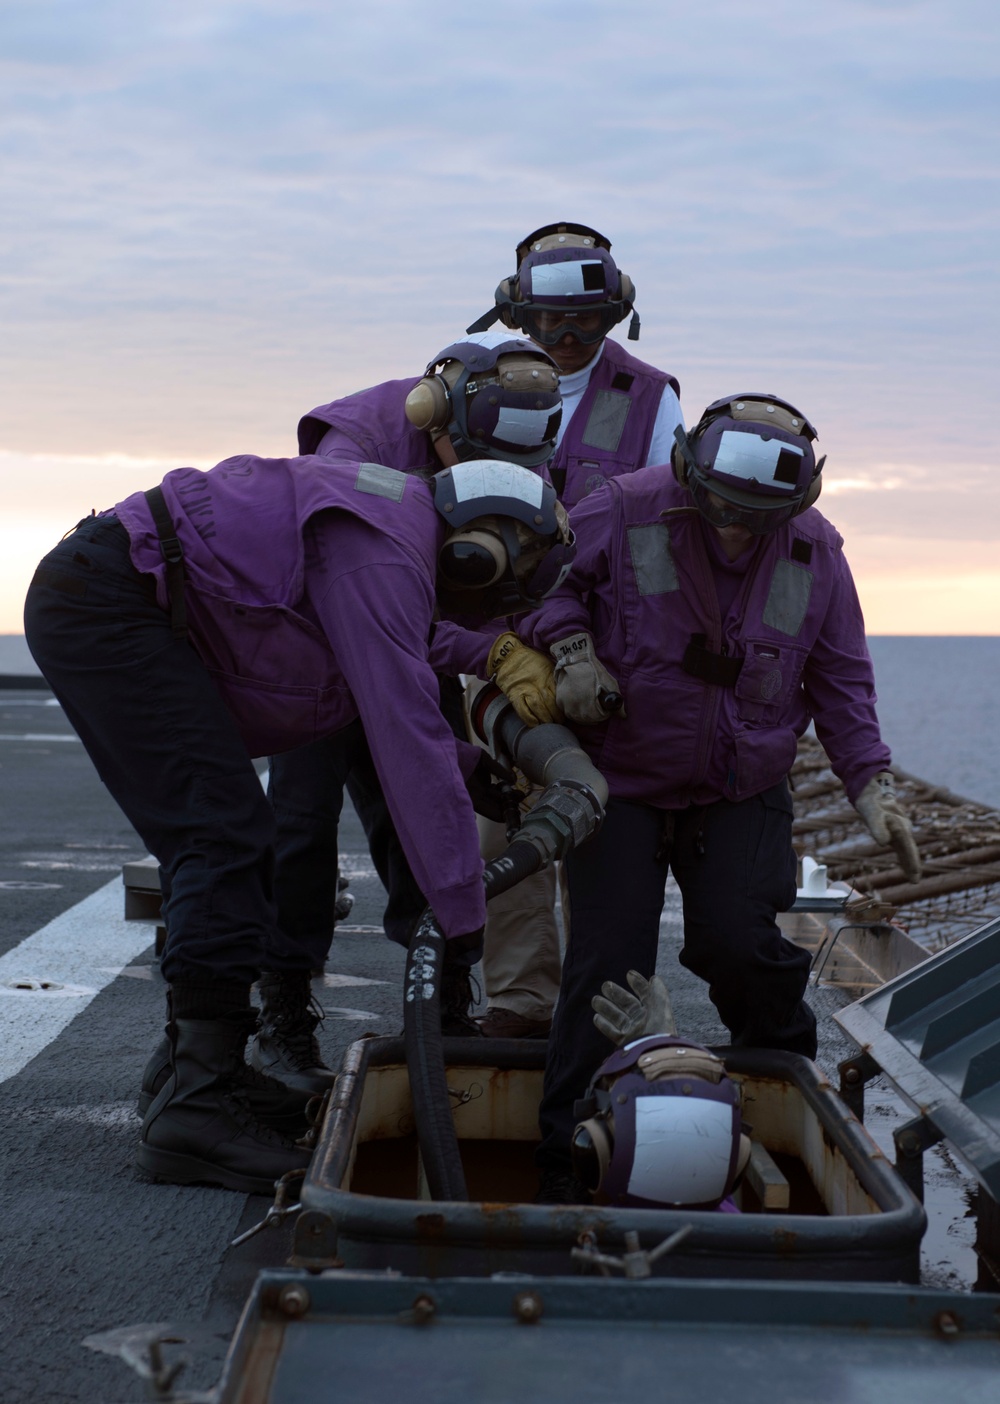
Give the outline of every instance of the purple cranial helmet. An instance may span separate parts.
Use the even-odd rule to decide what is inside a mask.
[[[679,426],[675,431],[676,444],[671,455],[676,479],[689,489],[701,514],[715,527],[739,523],[758,536],[773,531],[812,505],[819,496],[825,456],[817,462],[812,446],[817,434],[811,423],[789,403],[766,393],[721,398],[706,408],[696,428],[689,435]]]
[[[553,452],[562,414],[558,372],[548,355],[526,339],[511,337],[491,347],[474,342],[457,342],[443,349],[426,367],[425,375],[406,398],[405,413],[409,421],[435,438],[447,433],[459,460],[495,458],[533,469],[548,461]]]
[[[482,330],[498,320],[511,329],[521,329],[539,345],[554,346],[568,333],[585,345],[596,345],[632,311],[629,339],[639,339],[639,317],[634,311],[635,288],[630,278],[619,271],[610,252],[611,242],[590,227],[565,222],[544,226],[527,237],[517,248],[518,272],[498,285],[495,296],[495,307],[467,329],[470,333]]]
[[[448,612],[471,613],[493,618],[536,608],[567,576],[575,556],[575,541],[566,511],[556,497],[555,490],[536,473],[513,463],[487,459],[466,461],[436,473],[433,478],[434,506],[451,529],[439,551],[436,590],[439,605]]]
[[[697,1209],[714,1209],[733,1190],[749,1159],[750,1141],[742,1132],[739,1089],[725,1073],[722,1061],[704,1047],[663,1033],[630,1042],[607,1058],[594,1077],[586,1099],[575,1108],[581,1119],[574,1133],[572,1149],[574,1171],[600,1203],[637,1207],[679,1206]]]

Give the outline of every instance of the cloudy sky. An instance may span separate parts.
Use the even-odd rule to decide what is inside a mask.
[[[872,633],[1000,633],[1000,456],[997,445],[1000,6],[993,0],[698,0],[507,0],[497,5],[438,7],[398,0],[0,0],[0,632],[19,632],[21,599],[35,561],[72,523],[185,462],[205,466],[234,452],[291,453],[297,418],[313,405],[385,378],[412,373],[491,303],[496,281],[513,271],[515,242],[534,227],[561,217],[591,223],[611,238],[619,265],[635,279],[643,327],[638,353],[678,375],[688,421],[720,394],[766,388],[794,401],[816,422],[828,462],[822,507],[844,532]]]

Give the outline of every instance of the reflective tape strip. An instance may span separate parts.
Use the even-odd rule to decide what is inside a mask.
[[[617,449],[632,405],[631,397],[620,392],[610,391],[599,391],[596,396],[581,441],[585,446],[613,452]]]
[[[797,636],[806,617],[814,578],[813,573],[787,560],[779,560],[776,565],[762,618],[765,625],[791,637]]]
[[[355,490],[398,502],[402,500],[406,484],[406,474],[379,464],[364,463],[360,465],[355,485]]]
[[[537,265],[531,268],[531,295],[533,300],[542,303],[548,298],[592,294],[596,291],[604,292],[604,266],[600,260],[576,260],[570,261]],[[597,272],[584,272],[589,269]]]
[[[716,472],[790,493],[796,490],[802,465],[803,449],[775,439],[764,439],[752,433],[723,431],[713,466]]]
[[[456,465],[452,470],[452,483],[457,503],[480,497],[510,497],[537,507],[541,507],[545,483],[539,474],[516,465],[494,460],[475,460]]]
[[[668,527],[663,522],[628,528],[628,541],[630,554],[640,596],[656,595],[676,591],[679,587],[677,571],[672,557]]]
[[[498,412],[497,423],[492,436],[507,443],[516,444],[528,447],[539,447],[545,442],[547,430],[554,411],[550,408],[542,410],[522,409],[501,405]]]

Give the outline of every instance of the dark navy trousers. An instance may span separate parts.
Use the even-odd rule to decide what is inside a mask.
[[[216,978],[251,983],[262,969],[308,969],[309,954],[278,929],[273,887],[274,817],[235,722],[190,642],[173,636],[169,617],[156,603],[152,577],[138,573],[130,561],[128,535],[115,518],[88,518],[41,562],[27,594],[24,629],[31,652],[85,746],[101,778],[164,871],[166,943],[161,969],[169,982]]]
[[[361,723],[357,721],[335,735],[271,758],[268,794],[274,808],[277,826],[275,887],[279,927],[308,952],[312,968],[323,966],[334,934],[339,821],[346,787],[364,828],[376,870],[389,896],[383,919],[387,936],[405,947],[426,902],[413,877],[389,813]]]
[[[811,957],[781,935],[775,917],[795,900],[796,861],[791,841],[792,805],[785,782],[751,799],[665,811],[626,801],[610,801],[602,831],[566,858],[570,898],[571,930],[550,1042],[540,1119],[542,1138],[537,1157],[542,1166],[566,1169],[574,1124],[573,1105],[613,1046],[594,1027],[591,1000],[607,979],[626,987],[627,971],[635,969],[648,978],[655,972],[660,920],[668,872],[672,871],[683,897],[684,944],[680,962],[708,983],[708,993],[736,1044],[780,1049],[816,1056],[816,1020],[804,998]]]
[[[275,887],[280,928],[309,953],[312,968],[322,967],[334,934],[338,848],[338,828],[346,788],[364,829],[373,863],[388,896],[383,918],[384,932],[393,941],[407,948],[416,923],[427,903],[411,871],[389,810],[360,720],[334,735],[271,758],[268,794],[274,808],[277,823]],[[457,738],[466,739],[461,687],[456,679],[439,678],[442,711]]]

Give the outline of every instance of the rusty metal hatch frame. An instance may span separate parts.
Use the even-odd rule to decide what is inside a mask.
[[[426,1201],[377,1197],[342,1188],[347,1173],[367,1071],[404,1062],[402,1039],[380,1037],[360,1040],[347,1049],[321,1136],[301,1194],[304,1210],[327,1216],[337,1235],[338,1251],[349,1268],[395,1270],[440,1276],[489,1274],[500,1270],[555,1274],[569,1271],[571,1250],[589,1234],[601,1250],[619,1251],[626,1231],[636,1231],[647,1250],[690,1223],[693,1231],[658,1271],[681,1276],[739,1276],[839,1280],[919,1280],[919,1245],[927,1221],[922,1208],[820,1071],[804,1057],[767,1050],[723,1050],[731,1072],[792,1085],[815,1115],[822,1138],[840,1154],[879,1212],[821,1216],[785,1213],[731,1215],[670,1209],[620,1209],[611,1207]],[[446,1064],[479,1066],[535,1068],[544,1066],[545,1045],[515,1040],[480,1040],[471,1051],[467,1040],[445,1040]]]

